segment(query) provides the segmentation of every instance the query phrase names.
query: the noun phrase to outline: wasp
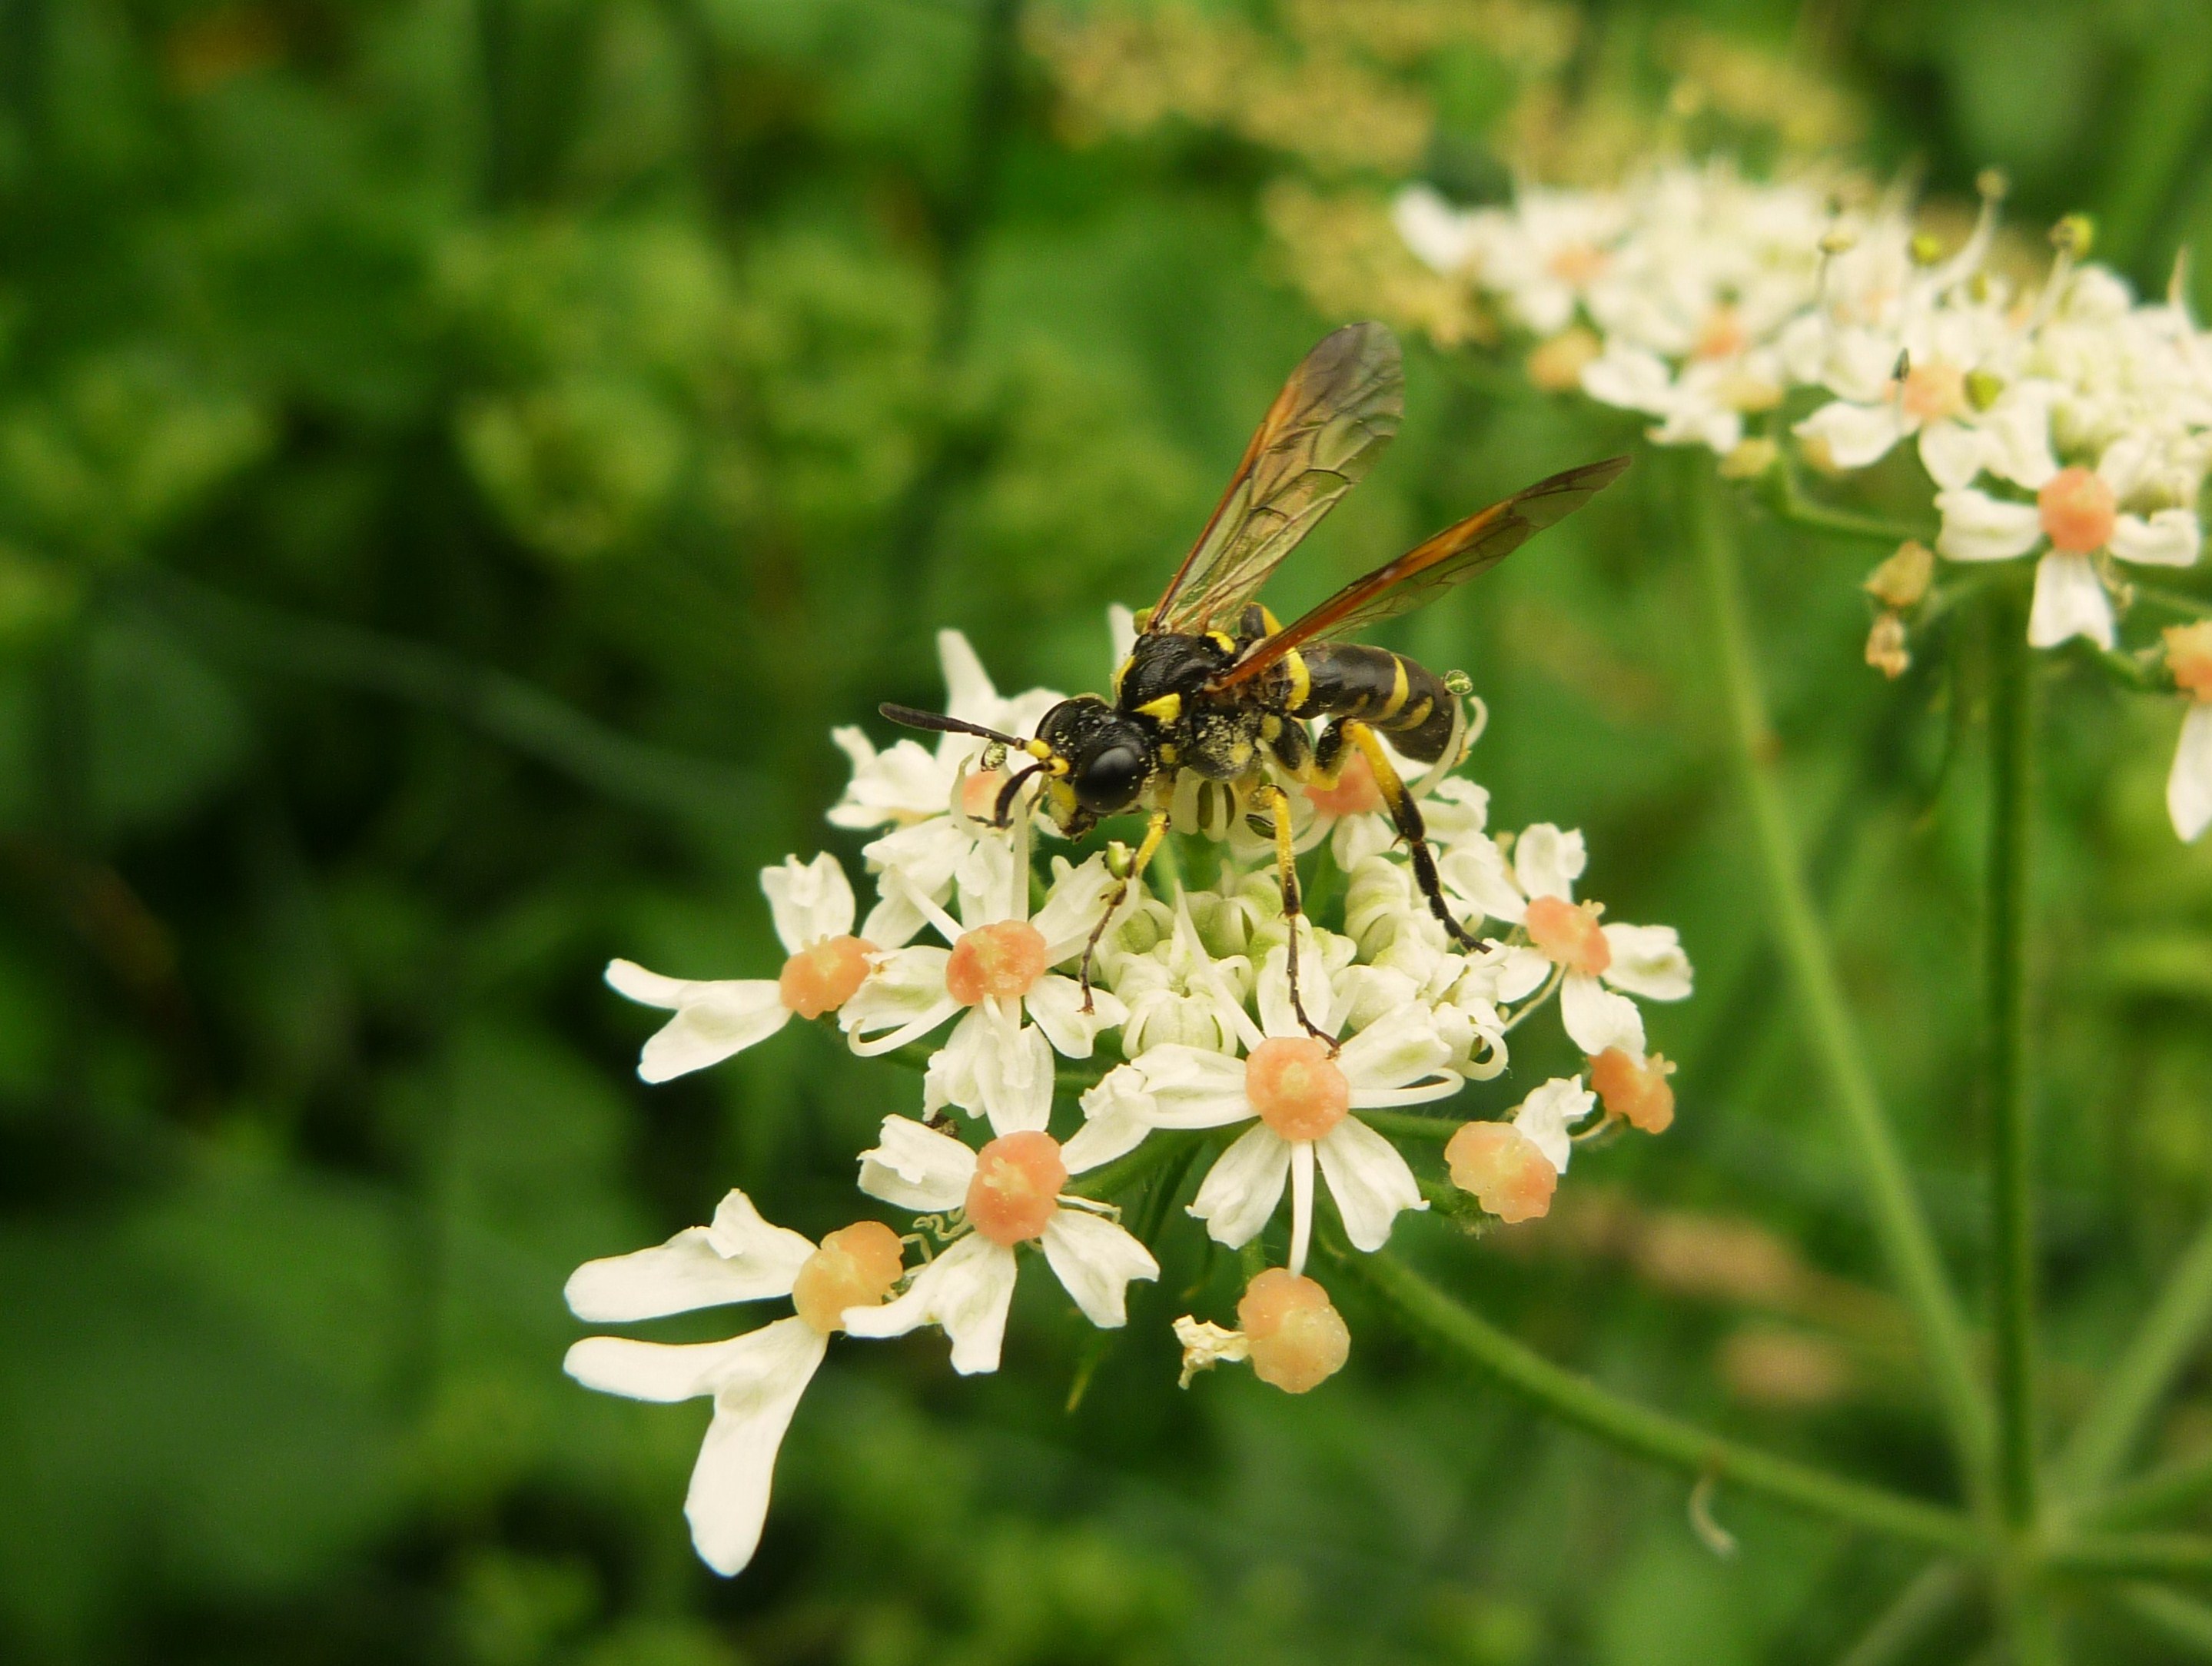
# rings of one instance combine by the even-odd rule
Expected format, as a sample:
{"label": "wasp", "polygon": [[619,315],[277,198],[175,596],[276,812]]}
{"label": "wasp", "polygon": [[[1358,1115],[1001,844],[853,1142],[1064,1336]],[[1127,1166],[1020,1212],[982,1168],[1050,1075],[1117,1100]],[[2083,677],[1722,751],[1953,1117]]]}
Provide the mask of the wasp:
{"label": "wasp", "polygon": [[1413,762],[1432,766],[1462,747],[1466,723],[1455,682],[1401,654],[1340,639],[1418,608],[1498,563],[1533,535],[1580,508],[1626,470],[1626,456],[1589,464],[1548,477],[1449,526],[1342,588],[1285,628],[1255,598],[1265,581],[1321,519],[1367,473],[1403,418],[1401,348],[1386,325],[1365,321],[1340,328],[1321,341],[1291,374],[1254,435],[1215,510],[1158,602],[1139,617],[1139,633],[1107,697],[1081,695],[1052,708],[1030,739],[893,704],[880,708],[886,719],[918,729],[974,734],[1031,761],[1006,779],[995,805],[999,825],[1007,824],[1024,786],[1041,780],[1044,811],[1062,835],[1081,838],[1103,818],[1142,810],[1150,821],[1133,854],[1117,848],[1116,885],[1085,952],[1081,971],[1087,1010],[1092,962],[1099,939],[1166,836],[1176,783],[1187,773],[1226,786],[1255,830],[1273,836],[1289,939],[1289,989],[1301,1025],[1326,1042],[1297,1000],[1297,920],[1301,910],[1288,786],[1334,787],[1354,757],[1365,760],[1430,909],[1455,942],[1476,946],[1446,900],[1419,811],[1380,739]]}

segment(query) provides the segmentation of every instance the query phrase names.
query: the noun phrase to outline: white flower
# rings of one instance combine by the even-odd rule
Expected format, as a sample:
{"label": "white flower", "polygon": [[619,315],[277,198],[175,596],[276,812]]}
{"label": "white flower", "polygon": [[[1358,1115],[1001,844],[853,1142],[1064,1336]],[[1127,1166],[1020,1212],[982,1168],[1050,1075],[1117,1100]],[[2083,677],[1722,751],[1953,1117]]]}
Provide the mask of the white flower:
{"label": "white flower", "polygon": [[[885,894],[870,916],[863,934],[881,945],[894,946],[908,941],[924,923],[908,899],[912,891],[942,903],[957,882],[975,884],[972,862],[978,843],[1005,839],[989,823],[1005,774],[975,768],[988,743],[970,734],[941,733],[933,750],[912,739],[901,739],[879,752],[860,728],[846,727],[832,730],[832,739],[853,762],[853,779],[827,818],[837,826],[858,829],[890,825],[894,830],[866,847],[862,854],[873,871],[896,870],[905,887]],[[1062,696],[1042,688],[1001,697],[963,633],[950,629],[938,633],[939,656],[948,691],[947,714],[1014,736],[1027,736]]]}
{"label": "white flower", "polygon": [[1580,1076],[1570,1079],[1551,1079],[1533,1091],[1512,1116],[1513,1126],[1535,1146],[1559,1175],[1566,1173],[1572,1147],[1570,1127],[1584,1120],[1595,1106],[1595,1095],[1583,1088]]}
{"label": "white flower", "polygon": [[794,856],[760,874],[778,936],[789,956],[778,979],[690,981],[663,976],[622,958],[610,963],[605,976],[610,986],[635,1002],[673,1011],[677,1015],[644,1045],[639,1067],[640,1077],[655,1084],[714,1064],[777,1033],[794,1013],[811,1019],[845,1005],[868,976],[874,945],[851,935],[855,909],[853,891],[836,858],[823,853],[807,864]]}
{"label": "white flower", "polygon": [[[1189,1208],[1218,1242],[1237,1248],[1257,1236],[1274,1213],[1287,1183],[1292,1192],[1291,1271],[1302,1272],[1310,1239],[1315,1167],[1318,1162],[1352,1243],[1366,1251],[1382,1247],[1398,1212],[1426,1207],[1409,1166],[1390,1143],[1350,1112],[1419,1104],[1457,1092],[1461,1082],[1447,1067],[1451,1052],[1426,1008],[1409,1006],[1352,1036],[1334,1056],[1298,1024],[1289,997],[1285,949],[1270,951],[1258,981],[1259,1025],[1240,1013],[1246,1058],[1173,1043],[1148,1049],[1085,1098],[1085,1115],[1102,1123],[1109,1115],[1119,1128],[1204,1129],[1257,1121],[1215,1161]],[[1300,958],[1300,994],[1308,1015],[1334,1035],[1343,1019],[1341,1002],[1325,958],[1310,948]],[[1099,1147],[1109,1152],[1120,1140],[1101,1139]]]}
{"label": "white flower", "polygon": [[1127,1008],[1121,1046],[1130,1055],[1164,1042],[1177,1042],[1218,1051],[1234,1051],[1237,1043],[1237,1017],[1251,985],[1253,972],[1249,959],[1241,955],[1216,959],[1206,952],[1189,912],[1188,892],[1176,897],[1169,934],[1145,953],[1116,952],[1107,958],[1107,981]]}
{"label": "white flower", "polygon": [[1034,1243],[1085,1316],[1103,1329],[1126,1323],[1126,1286],[1133,1280],[1156,1280],[1158,1266],[1145,1246],[1120,1225],[1060,1194],[1070,1174],[1083,1170],[1046,1133],[1032,1130],[999,1136],[978,1152],[910,1118],[885,1117],[878,1146],[861,1156],[861,1189],[902,1208],[943,1214],[963,1210],[970,1230],[916,1273],[904,1292],[884,1306],[847,1315],[852,1335],[877,1337],[903,1335],[927,1324],[940,1325],[951,1341],[951,1364],[961,1375],[996,1371],[1018,1271],[1016,1245]]}
{"label": "white flower", "polygon": [[580,1383],[605,1392],[664,1403],[711,1395],[714,1413],[691,1476],[685,1511],[699,1555],[717,1572],[733,1576],[750,1561],[769,1503],[775,1459],[798,1402],[824,1355],[830,1333],[883,1299],[897,1279],[900,1249],[896,1236],[878,1223],[863,1222],[816,1244],[798,1233],[767,1224],[744,1193],[727,1193],[708,1226],[688,1229],[656,1248],[586,1263],[571,1276],[564,1293],[576,1316],[592,1322],[629,1322],[728,1304],[793,1297],[799,1312],[724,1341],[670,1346],[611,1336],[588,1337],[569,1347],[563,1369]]}
{"label": "white flower", "polygon": [[[1100,854],[1073,868],[1058,858],[1056,883],[1034,920],[1030,918],[1026,839],[989,851],[987,883],[980,894],[962,889],[957,921],[931,899],[909,893],[909,899],[950,946],[912,945],[879,955],[874,976],[844,1005],[840,1019],[857,1054],[875,1056],[919,1039],[959,1014],[946,1046],[933,1057],[925,1078],[925,1111],[949,1104],[986,1116],[1000,1134],[1046,1126],[1054,1091],[1054,1051],[1075,1058],[1090,1057],[1098,1032],[1122,1023],[1127,1011],[1117,995],[1095,988],[1088,1012],[1077,980],[1048,970],[1080,954],[1096,928],[1115,882]],[[885,876],[886,886],[898,883],[895,870]]]}
{"label": "white flower", "polygon": [[1530,942],[1509,947],[1498,973],[1498,999],[1515,1001],[1540,988],[1556,970],[1560,978],[1560,1017],[1570,1037],[1592,1058],[1613,1047],[1640,1057],[1646,1050],[1641,1013],[1621,992],[1661,1001],[1681,1000],[1692,992],[1692,970],[1673,927],[1599,924],[1595,910],[1574,903],[1573,887],[1587,861],[1583,835],[1540,823],[1526,830],[1516,842],[1510,867],[1494,842],[1474,841],[1449,853],[1439,864],[1446,889],[1491,917],[1521,926]]}
{"label": "white flower", "polygon": [[2136,438],[2122,438],[2106,448],[2094,470],[2073,465],[2032,484],[2040,488],[2034,503],[2001,499],[1972,487],[1940,492],[1935,502],[1943,519],[1936,550],[1954,561],[1972,562],[2008,559],[2040,550],[2027,639],[2035,646],[2050,648],[2079,635],[2110,649],[2117,640],[2115,614],[2097,562],[2105,557],[2139,564],[2185,568],[2197,561],[2203,534],[2194,511],[2181,507],[2149,507],[2148,514],[2125,511],[2121,505],[2144,500],[2154,462],[2149,446]]}

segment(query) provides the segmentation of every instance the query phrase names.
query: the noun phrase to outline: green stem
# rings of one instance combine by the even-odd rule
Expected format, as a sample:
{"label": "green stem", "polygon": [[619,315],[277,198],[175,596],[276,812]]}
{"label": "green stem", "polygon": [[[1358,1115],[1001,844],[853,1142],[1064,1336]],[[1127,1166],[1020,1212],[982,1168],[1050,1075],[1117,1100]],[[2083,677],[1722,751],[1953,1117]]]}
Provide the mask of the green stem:
{"label": "green stem", "polygon": [[2106,1484],[2130,1455],[2144,1427],[2174,1383],[2212,1323],[2212,1220],[2208,1220],[2181,1258],[2124,1355],[2106,1380],[2101,1395],[2074,1432],[2060,1461],[2059,1473],[2072,1493],[2091,1493]]}
{"label": "green stem", "polygon": [[2155,584],[2139,581],[2130,578],[2130,587],[2137,600],[2148,602],[2172,611],[2197,618],[2212,617],[2212,599]]}
{"label": "green stem", "polygon": [[2152,1518],[2189,1505],[2212,1492],[2212,1449],[2209,1449],[2116,1488],[2093,1501],[2081,1511],[2081,1517],[2100,1527],[2115,1528]]}
{"label": "green stem", "polygon": [[1444,1354],[1481,1371],[1547,1413],[1626,1452],[1692,1476],[1733,1484],[1814,1514],[1899,1539],[1966,1554],[1980,1554],[1983,1538],[1972,1520],[1960,1512],[1831,1474],[1736,1442],[1632,1403],[1552,1363],[1448,1296],[1413,1268],[1385,1253],[1345,1256],[1344,1262],[1407,1328]]}
{"label": "green stem", "polygon": [[1838,1666],[1889,1666],[1916,1653],[1933,1632],[1956,1611],[1967,1590],[1966,1576],[1956,1564],[1939,1561],[1924,1570],[1909,1584],[1888,1608],[1838,1662]]}
{"label": "green stem", "polygon": [[2028,850],[2035,720],[2033,673],[2025,638],[2026,619],[2016,599],[1999,592],[1988,605],[1990,815],[1984,934],[1984,1051],[1991,1167],[1993,1237],[1991,1309],[1994,1315],[2002,1493],[2008,1519],[2020,1530],[2035,1521],[2038,1487],[2034,1355],[2033,1142],[2026,1061]]}
{"label": "green stem", "polygon": [[1770,475],[1770,488],[1765,496],[1773,514],[1785,522],[1810,530],[1863,540],[1896,544],[1909,540],[1931,542],[1932,531],[1822,503],[1804,495],[1796,471],[1786,460]]}
{"label": "green stem", "polygon": [[2212,1661],[2212,1608],[2192,1598],[2154,1584],[2130,1584],[2113,1592],[2118,1606],[2170,1640],[2191,1651],[2198,1657]]}
{"label": "green stem", "polygon": [[2087,1535],[2059,1542],[2045,1554],[2046,1565],[2059,1572],[2091,1575],[2126,1575],[2185,1578],[2212,1578],[2212,1537],[2179,1533],[2108,1533]]}
{"label": "green stem", "polygon": [[1693,471],[1687,495],[1714,656],[1719,666],[1739,781],[1752,818],[1766,915],[1807,1033],[1865,1186],[1877,1240],[1908,1308],[1971,1492],[1986,1493],[1991,1462],[1990,1414],[1970,1363],[1965,1327],[1927,1220],[1868,1066],[1868,1054],[1844,1003],[1829,947],[1805,881],[1777,769],[1778,748],[1750,647],[1750,631],[1733,539],[1717,483]]}

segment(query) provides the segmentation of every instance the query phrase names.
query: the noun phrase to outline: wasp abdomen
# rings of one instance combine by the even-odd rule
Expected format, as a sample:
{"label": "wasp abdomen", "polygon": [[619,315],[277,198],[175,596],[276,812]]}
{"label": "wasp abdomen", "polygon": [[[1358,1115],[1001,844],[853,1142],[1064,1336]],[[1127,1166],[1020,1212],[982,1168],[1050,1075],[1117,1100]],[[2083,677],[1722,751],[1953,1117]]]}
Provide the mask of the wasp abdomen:
{"label": "wasp abdomen", "polygon": [[1436,763],[1449,744],[1456,714],[1455,700],[1439,676],[1413,660],[1370,645],[1322,643],[1286,656],[1292,714],[1301,717],[1323,716],[1357,719],[1390,736],[1396,749],[1413,761]]}

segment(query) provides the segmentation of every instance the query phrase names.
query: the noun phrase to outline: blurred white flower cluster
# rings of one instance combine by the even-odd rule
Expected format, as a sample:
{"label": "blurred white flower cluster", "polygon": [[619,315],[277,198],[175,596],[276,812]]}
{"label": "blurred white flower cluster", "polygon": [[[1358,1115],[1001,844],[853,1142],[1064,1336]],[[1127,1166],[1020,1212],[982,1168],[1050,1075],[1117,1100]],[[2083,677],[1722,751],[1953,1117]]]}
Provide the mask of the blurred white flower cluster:
{"label": "blurred white flower cluster", "polygon": [[[1654,167],[1613,190],[1525,189],[1512,207],[1458,210],[1424,185],[1401,193],[1395,215],[1405,241],[1428,264],[1465,280],[1506,319],[1537,338],[1527,362],[1533,381],[1651,416],[1653,443],[1708,447],[1731,477],[1850,475],[1909,445],[1928,481],[1934,554],[1961,564],[2035,559],[2028,640],[2041,648],[2082,637],[2108,653],[2117,648],[2118,616],[2145,588],[2141,570],[2194,567],[2204,540],[2198,505],[2212,456],[2212,339],[2189,315],[2180,270],[2164,301],[2140,301],[2117,273],[2087,261],[2088,224],[2070,219],[2054,234],[2057,256],[2039,287],[2020,290],[1990,266],[1999,185],[1988,179],[1975,228],[1954,251],[1916,228],[1909,200],[1831,180],[1753,182],[1723,163]],[[1870,586],[1883,608],[1868,646],[1869,661],[1895,676],[1908,664],[1909,615],[1930,592],[1934,564],[1909,550]],[[2212,817],[2212,754],[2199,694],[2174,765],[2168,797],[2177,831],[2193,840]],[[2169,605],[2202,616],[2205,604],[2184,595]]]}
{"label": "blurred white flower cluster", "polygon": [[[1019,1269],[1037,1258],[1094,1325],[1122,1326],[1128,1283],[1159,1276],[1152,1250],[1126,1226],[1115,1194],[1178,1183],[1177,1154],[1200,1178],[1188,1208],[1217,1244],[1243,1252],[1249,1279],[1233,1328],[1185,1316],[1175,1327],[1188,1372],[1230,1359],[1291,1393],[1310,1389],[1344,1365],[1350,1334],[1323,1286],[1306,1273],[1324,1188],[1349,1250],[1380,1250],[1399,1214],[1439,1200],[1510,1223],[1544,1214],[1577,1141],[1620,1124],[1657,1134],[1673,1121],[1672,1065],[1650,1051],[1638,1002],[1688,996],[1692,969],[1672,928],[1614,924],[1573,892],[1586,862],[1582,836],[1544,824],[1513,837],[1489,832],[1483,788],[1437,769],[1418,781],[1447,893],[1466,924],[1493,933],[1473,953],[1455,946],[1419,894],[1370,775],[1304,795],[1300,843],[1330,849],[1328,919],[1287,921],[1267,851],[1226,836],[1231,816],[1185,840],[1185,860],[1215,870],[1215,884],[1133,885],[1104,927],[1087,1000],[1082,954],[1117,888],[1109,854],[1032,856],[1045,824],[1029,806],[993,824],[1004,775],[983,741],[957,734],[878,748],[851,729],[836,734],[854,769],[830,823],[877,834],[862,851],[877,896],[865,916],[836,857],[791,858],[761,876],[787,959],[772,977],[688,982],[615,961],[607,979],[623,994],[674,1014],[645,1045],[639,1073],[654,1083],[716,1063],[803,1018],[832,1025],[856,1055],[896,1054],[922,1067],[918,1115],[888,1114],[857,1165],[860,1190],[908,1216],[900,1228],[866,1218],[815,1242],[765,1222],[743,1192],[730,1192],[708,1226],[577,1270],[568,1298],[586,1321],[629,1322],[721,1304],[789,1299],[793,1315],[722,1342],[673,1345],[599,1335],[575,1344],[567,1369],[587,1386],[651,1401],[711,1396],[715,1410],[686,1505],[700,1555],[725,1574],[743,1568],[758,1542],[777,1446],[833,1333],[880,1339],[937,1326],[960,1374],[995,1371]],[[1506,1071],[1509,1035],[1548,1004],[1588,1067],[1540,1084],[1505,1120],[1451,1120],[1440,1103]],[[957,632],[939,636],[952,716],[1023,733],[1060,696],[1042,690],[1004,699]],[[1288,1201],[1281,1266],[1261,1248]],[[1299,1023],[1289,984],[1295,945],[1301,1003],[1321,1037]]]}

